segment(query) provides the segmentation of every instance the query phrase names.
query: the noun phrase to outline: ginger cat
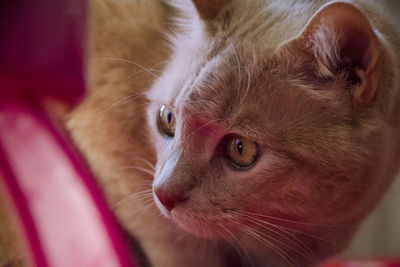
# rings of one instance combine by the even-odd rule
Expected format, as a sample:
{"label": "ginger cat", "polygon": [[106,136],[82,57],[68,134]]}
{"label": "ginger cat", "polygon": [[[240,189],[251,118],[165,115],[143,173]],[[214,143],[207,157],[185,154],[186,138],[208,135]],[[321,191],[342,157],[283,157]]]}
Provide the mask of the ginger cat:
{"label": "ginger cat", "polygon": [[343,250],[348,244],[363,219],[376,205],[398,172],[400,158],[400,94],[400,35],[397,26],[374,1],[359,1],[179,0],[168,2],[157,0],[135,0],[131,1],[93,0],[91,4],[90,39],[90,94],[83,104],[68,116],[66,124],[74,140],[86,158],[121,223],[137,241],[144,252],[143,266],[313,266]]}

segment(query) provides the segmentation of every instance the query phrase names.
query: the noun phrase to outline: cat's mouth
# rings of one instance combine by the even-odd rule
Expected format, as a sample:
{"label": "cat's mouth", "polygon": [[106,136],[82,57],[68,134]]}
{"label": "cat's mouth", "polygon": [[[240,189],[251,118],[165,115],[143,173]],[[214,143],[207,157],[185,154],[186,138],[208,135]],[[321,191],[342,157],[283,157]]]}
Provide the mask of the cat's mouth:
{"label": "cat's mouth", "polygon": [[156,205],[162,214],[173,222],[178,226],[191,233],[200,236],[215,237],[225,235],[224,231],[230,231],[233,227],[232,223],[229,221],[230,217],[223,213],[212,209],[207,205],[201,201],[197,201],[195,205],[190,199],[181,200],[175,203],[170,203],[170,200],[165,197],[159,192],[153,192],[153,195]]}
{"label": "cat's mouth", "polygon": [[223,215],[215,214],[203,214],[186,212],[181,209],[177,208],[176,210],[172,210],[169,216],[179,227],[193,234],[204,237],[213,237],[213,238],[226,236],[236,231],[237,225],[230,220],[230,218]]}

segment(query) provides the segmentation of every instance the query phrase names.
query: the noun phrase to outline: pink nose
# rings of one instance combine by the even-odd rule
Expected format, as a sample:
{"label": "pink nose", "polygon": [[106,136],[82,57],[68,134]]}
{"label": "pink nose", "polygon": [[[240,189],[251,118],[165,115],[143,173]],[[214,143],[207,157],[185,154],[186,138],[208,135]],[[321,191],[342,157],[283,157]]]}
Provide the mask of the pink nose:
{"label": "pink nose", "polygon": [[168,192],[168,191],[158,188],[156,190],[155,188],[155,193],[160,202],[170,211],[178,204],[181,202],[182,202],[188,198],[186,197]]}

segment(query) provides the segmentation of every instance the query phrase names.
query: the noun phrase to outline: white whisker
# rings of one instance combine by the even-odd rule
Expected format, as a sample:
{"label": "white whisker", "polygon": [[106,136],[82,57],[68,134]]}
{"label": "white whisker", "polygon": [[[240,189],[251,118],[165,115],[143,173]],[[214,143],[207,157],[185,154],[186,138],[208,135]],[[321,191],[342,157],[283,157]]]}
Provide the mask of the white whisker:
{"label": "white whisker", "polygon": [[[234,242],[235,242],[239,245],[240,249],[237,248],[232,244],[240,256],[241,259],[245,259],[250,265],[250,266],[254,266],[252,261],[247,251],[248,250],[245,250],[242,244],[238,238],[222,224],[220,223],[217,224],[224,229],[232,238]],[[245,254],[246,257],[243,257],[242,253],[239,251],[242,250]]]}
{"label": "white whisker", "polygon": [[149,161],[143,158],[138,157],[134,157],[133,160],[139,160],[143,162],[149,166],[147,167],[150,167],[154,172],[155,170],[155,165],[153,164]]}
{"label": "white whisker", "polygon": [[237,111],[243,103],[248,94],[251,84],[251,77],[249,72],[247,68],[246,67],[246,71],[248,76],[247,86],[245,92],[245,93],[242,97],[238,105],[237,106]]}
{"label": "white whisker", "polygon": [[155,78],[158,78],[151,70],[133,61],[126,59],[119,58],[107,57],[101,57],[99,58],[94,58],[91,60],[112,60],[124,62],[132,64],[140,68],[144,71],[145,71],[150,74]]}
{"label": "white whisker", "polygon": [[122,204],[130,200],[137,200],[146,199],[151,197],[152,199],[152,190],[150,189],[146,190],[145,190],[133,193],[125,197],[112,206],[112,209],[114,209],[118,207]]}
{"label": "white whisker", "polygon": [[129,216],[133,216],[137,214],[145,211],[152,207],[155,207],[156,209],[156,206],[153,200],[150,200],[149,203],[148,203],[143,206],[138,210],[137,210],[134,212],[130,214],[129,215]]}
{"label": "white whisker", "polygon": [[[252,215],[264,218],[273,220],[282,221],[290,223],[302,225],[311,226],[316,227],[314,226],[323,227],[337,227],[339,226],[330,225],[316,224],[299,222],[297,221],[282,219],[277,217],[271,216],[255,213],[250,212],[246,212],[245,214]],[[280,228],[296,233],[311,237],[318,240],[323,241],[335,247],[341,247],[334,243],[328,240],[318,236],[298,230],[285,226],[279,226]],[[344,227],[346,226],[342,226],[340,227]]]}
{"label": "white whisker", "polygon": [[[319,262],[319,260],[315,254],[309,249],[307,245],[295,236],[292,234],[284,230],[280,229],[280,227],[274,224],[267,222],[263,221],[248,215],[242,214],[242,216],[244,216],[249,219],[248,220],[257,225],[281,237],[301,251],[299,251],[295,250],[295,248],[284,242],[280,240],[278,240],[272,237],[268,237],[271,239],[282,244],[283,245],[295,251],[300,255],[301,255],[312,262]],[[280,230],[285,233],[292,237],[294,239],[291,239],[287,236],[286,236],[279,232],[270,228],[271,227],[273,227]],[[299,244],[295,242],[295,241],[299,242]],[[304,252],[305,254],[301,253]]]}
{"label": "white whisker", "polygon": [[[152,69],[155,67],[166,63],[168,61],[163,61],[154,65],[147,69],[153,72],[161,72],[159,73],[163,72],[158,70]],[[147,71],[145,70],[140,70],[142,71],[138,71],[133,73],[128,76],[128,80],[129,79],[136,75]]]}
{"label": "white whisker", "polygon": [[126,167],[122,167],[116,170],[117,171],[125,170],[128,169],[139,170],[152,176],[154,176],[155,173],[154,170],[150,170],[139,166],[124,166]]}
{"label": "white whisker", "polygon": [[125,102],[133,100],[141,96],[143,96],[146,94],[142,93],[136,93],[122,98],[110,105],[104,109],[100,111],[102,113],[107,111],[124,103]]}
{"label": "white whisker", "polygon": [[[338,227],[340,226],[335,225],[321,224],[310,223],[302,222],[291,220],[281,218],[273,216],[262,214],[250,212],[246,212],[246,214],[253,215],[270,219],[287,222],[290,223],[304,225],[312,226],[327,227]],[[342,226],[340,227],[345,227],[346,226]]]}
{"label": "white whisker", "polygon": [[252,228],[243,224],[236,220],[232,221],[242,227],[241,229],[246,233],[253,237],[254,238],[259,241],[274,252],[279,256],[287,263],[291,266],[295,266],[292,264],[295,263],[297,267],[298,266],[300,265],[295,261],[284,251],[276,245],[271,242],[272,241],[265,239],[269,236],[264,237],[259,234],[264,234]]}

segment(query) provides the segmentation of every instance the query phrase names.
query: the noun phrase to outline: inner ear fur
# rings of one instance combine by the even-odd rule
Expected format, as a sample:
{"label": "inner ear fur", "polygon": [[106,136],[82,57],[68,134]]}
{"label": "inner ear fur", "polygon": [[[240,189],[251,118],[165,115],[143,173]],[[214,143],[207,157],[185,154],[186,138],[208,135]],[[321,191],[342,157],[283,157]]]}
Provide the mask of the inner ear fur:
{"label": "inner ear fur", "polygon": [[229,0],[192,0],[193,4],[194,4],[199,15],[203,20],[211,20],[215,18],[215,17],[222,8],[228,1]]}
{"label": "inner ear fur", "polygon": [[345,70],[348,74],[348,78],[355,86],[353,93],[353,103],[354,107],[360,110],[370,104],[374,97],[378,86],[380,71],[380,45],[379,40],[368,20],[360,10],[351,4],[343,2],[335,2],[324,6],[313,16],[308,24],[301,34],[292,42],[301,54],[308,53],[320,64],[316,64],[334,73],[340,70]]}

